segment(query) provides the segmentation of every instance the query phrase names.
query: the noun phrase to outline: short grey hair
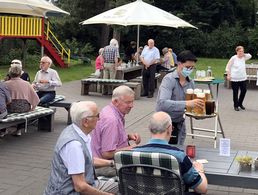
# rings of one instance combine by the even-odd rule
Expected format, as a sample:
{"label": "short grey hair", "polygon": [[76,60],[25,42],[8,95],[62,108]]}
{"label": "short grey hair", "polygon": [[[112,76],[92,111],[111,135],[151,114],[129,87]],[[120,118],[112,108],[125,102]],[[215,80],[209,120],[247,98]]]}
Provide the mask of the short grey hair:
{"label": "short grey hair", "polygon": [[164,133],[169,126],[170,125],[172,125],[172,121],[170,116],[167,113],[163,112],[157,112],[153,114],[150,120],[149,127],[150,132],[153,134],[159,134]]}
{"label": "short grey hair", "polygon": [[10,68],[9,69],[9,76],[12,78],[19,77],[21,75],[22,71],[22,66],[19,64],[12,64]]}
{"label": "short grey hair", "polygon": [[44,59],[48,62],[50,66],[51,66],[53,62],[51,58],[47,56],[43,56],[41,59],[41,60]]}
{"label": "short grey hair", "polygon": [[122,86],[117,87],[113,90],[112,99],[112,101],[120,98],[123,96],[135,96],[135,92],[129,87],[125,85],[120,85]]}
{"label": "short grey hair", "polygon": [[117,47],[118,48],[119,47],[118,42],[117,40],[113,38],[113,39],[110,40],[110,46]]}
{"label": "short grey hair", "polygon": [[80,127],[82,124],[82,119],[86,118],[93,115],[93,111],[92,110],[97,107],[96,103],[92,101],[79,101],[81,102],[76,102],[72,103],[70,110],[70,113],[73,124],[74,123],[78,126]]}

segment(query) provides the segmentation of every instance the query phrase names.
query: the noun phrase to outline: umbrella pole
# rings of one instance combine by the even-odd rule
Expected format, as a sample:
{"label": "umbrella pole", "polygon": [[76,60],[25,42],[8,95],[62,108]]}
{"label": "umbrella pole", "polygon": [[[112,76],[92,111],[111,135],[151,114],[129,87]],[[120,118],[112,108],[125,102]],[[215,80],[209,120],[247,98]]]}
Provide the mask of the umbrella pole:
{"label": "umbrella pole", "polygon": [[[139,43],[139,37],[140,29],[140,25],[137,25],[137,51],[138,53]],[[139,57],[137,57],[136,64],[138,64],[138,61]],[[137,54],[137,56],[138,56],[138,55]]]}

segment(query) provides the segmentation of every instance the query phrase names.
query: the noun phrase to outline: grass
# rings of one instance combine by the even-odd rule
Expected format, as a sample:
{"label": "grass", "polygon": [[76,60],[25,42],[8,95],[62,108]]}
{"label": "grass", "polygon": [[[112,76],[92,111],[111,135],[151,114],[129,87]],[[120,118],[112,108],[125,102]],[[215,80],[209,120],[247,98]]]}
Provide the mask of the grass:
{"label": "grass", "polygon": [[[52,67],[57,70],[62,81],[62,82],[66,82],[74,80],[81,80],[79,79],[85,78],[89,75],[94,72],[94,67],[90,64],[84,64],[79,60],[80,61],[73,60],[69,68],[66,68]],[[208,66],[211,66],[212,72],[214,77],[218,78],[223,79],[223,73],[224,75],[226,65],[229,59],[204,58],[198,58],[198,59],[196,67],[197,70],[207,70]],[[38,65],[31,65],[24,68],[26,72],[28,72],[31,78],[31,80],[33,80],[36,73],[39,69]],[[0,77],[1,81],[6,75],[8,71],[9,67],[10,66],[0,66]],[[251,63],[255,61],[256,60],[251,60],[246,63]],[[193,77],[195,73],[193,73],[192,77]]]}

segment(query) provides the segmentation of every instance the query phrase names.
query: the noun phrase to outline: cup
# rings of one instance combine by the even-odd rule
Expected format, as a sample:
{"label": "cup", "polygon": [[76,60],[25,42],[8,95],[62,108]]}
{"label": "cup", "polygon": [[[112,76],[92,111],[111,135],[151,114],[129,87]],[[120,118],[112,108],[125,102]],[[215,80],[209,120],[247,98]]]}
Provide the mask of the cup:
{"label": "cup", "polygon": [[196,150],[195,145],[187,145],[186,148],[186,155],[190,158],[195,158],[196,152]]}
{"label": "cup", "polygon": [[197,97],[197,93],[201,93],[202,91],[202,89],[200,89],[196,88],[195,90],[194,88],[194,92],[193,99],[196,99]]}
{"label": "cup", "polygon": [[[205,103],[204,106],[203,107],[199,107],[195,106],[193,109],[193,113],[196,115],[201,116],[205,115],[205,110],[206,112],[205,107]],[[196,95],[196,99],[200,99],[204,101],[205,102],[205,94],[203,93],[197,93]]]}
{"label": "cup", "polygon": [[[191,100],[193,100],[194,90],[190,88],[186,90],[186,92],[185,97],[186,101]],[[187,107],[186,110],[186,112],[192,112],[192,108],[191,107]]]}
{"label": "cup", "polygon": [[205,93],[205,97],[206,101],[209,100],[213,99],[211,97],[211,93],[209,89],[204,89],[203,92]]}
{"label": "cup", "polygon": [[215,108],[215,100],[206,100],[205,105],[206,111],[206,115],[210,115],[214,114]]}

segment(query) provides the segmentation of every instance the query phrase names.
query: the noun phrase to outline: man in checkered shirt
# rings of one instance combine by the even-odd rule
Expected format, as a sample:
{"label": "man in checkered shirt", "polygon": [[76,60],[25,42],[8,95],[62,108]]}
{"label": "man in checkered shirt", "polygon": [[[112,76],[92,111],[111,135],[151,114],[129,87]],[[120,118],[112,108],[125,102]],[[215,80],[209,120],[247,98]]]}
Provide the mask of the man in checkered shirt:
{"label": "man in checkered shirt", "polygon": [[[102,54],[104,59],[104,63],[103,78],[106,79],[115,79],[116,77],[116,70],[118,65],[119,51],[119,47],[118,42],[117,40],[113,38],[110,42],[110,45],[104,47],[103,54]],[[110,95],[112,92],[110,87],[109,85],[108,92]],[[104,89],[103,93],[105,94],[107,91],[107,89]]]}

